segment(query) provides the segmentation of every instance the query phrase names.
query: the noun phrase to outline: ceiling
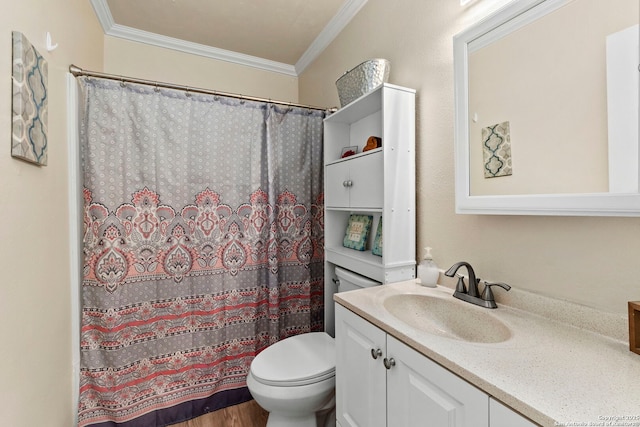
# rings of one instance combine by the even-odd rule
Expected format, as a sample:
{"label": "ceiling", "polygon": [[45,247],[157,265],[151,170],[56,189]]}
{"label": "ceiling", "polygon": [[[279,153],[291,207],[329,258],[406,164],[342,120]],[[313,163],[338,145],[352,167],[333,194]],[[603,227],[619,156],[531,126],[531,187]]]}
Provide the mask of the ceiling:
{"label": "ceiling", "polygon": [[108,35],[253,67],[295,76],[299,75],[331,42],[368,0],[134,0],[90,0],[106,35]]}

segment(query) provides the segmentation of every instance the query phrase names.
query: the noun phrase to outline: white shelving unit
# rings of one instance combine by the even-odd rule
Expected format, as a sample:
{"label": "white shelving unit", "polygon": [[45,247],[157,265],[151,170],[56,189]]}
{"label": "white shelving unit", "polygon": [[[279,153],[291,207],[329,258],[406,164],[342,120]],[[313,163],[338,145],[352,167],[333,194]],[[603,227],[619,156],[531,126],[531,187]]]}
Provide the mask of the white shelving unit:
{"label": "white shelving unit", "polygon": [[[415,278],[415,90],[389,84],[384,84],[344,107],[324,120],[325,206],[325,289],[336,291],[333,268],[337,265],[382,283],[389,283]],[[373,222],[366,251],[359,251],[343,247],[343,241],[350,214],[373,215]],[[379,222],[382,217],[383,256],[372,255],[371,250]],[[333,292],[325,292],[326,322],[328,331],[333,331]],[[362,153],[363,148],[370,136],[382,137],[382,147]],[[358,154],[341,159],[343,147],[358,146]]]}

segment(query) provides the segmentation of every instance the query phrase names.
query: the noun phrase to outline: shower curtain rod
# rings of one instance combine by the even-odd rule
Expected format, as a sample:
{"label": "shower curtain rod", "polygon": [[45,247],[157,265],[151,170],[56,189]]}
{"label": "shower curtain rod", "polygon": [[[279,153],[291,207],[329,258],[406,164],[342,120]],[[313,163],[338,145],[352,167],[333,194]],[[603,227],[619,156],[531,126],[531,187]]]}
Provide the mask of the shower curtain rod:
{"label": "shower curtain rod", "polygon": [[95,77],[126,82],[153,86],[163,88],[182,90],[193,93],[198,93],[222,96],[238,99],[276,104],[285,106],[333,112],[337,111],[336,107],[330,108],[326,108],[307,105],[283,101],[279,101],[265,98],[255,97],[206,89],[202,88],[196,88],[187,86],[148,80],[98,72],[85,70],[75,65],[71,64],[68,71],[76,77],[83,76]]}

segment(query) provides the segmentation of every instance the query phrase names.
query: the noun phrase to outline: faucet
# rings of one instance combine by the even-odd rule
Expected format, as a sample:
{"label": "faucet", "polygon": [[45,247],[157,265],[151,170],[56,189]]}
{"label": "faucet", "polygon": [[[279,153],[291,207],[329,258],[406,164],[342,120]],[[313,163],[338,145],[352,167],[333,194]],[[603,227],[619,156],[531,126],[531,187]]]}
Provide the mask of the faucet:
{"label": "faucet", "polygon": [[485,286],[481,295],[479,292],[478,285],[482,279],[476,277],[475,272],[470,264],[463,261],[455,264],[446,271],[445,275],[449,277],[454,277],[461,266],[466,267],[469,277],[468,282],[469,282],[468,291],[465,285],[463,276],[458,275],[458,281],[453,296],[457,298],[473,304],[488,308],[497,308],[491,286],[498,286],[508,291],[511,287],[505,283],[500,282],[494,283],[484,281]]}
{"label": "faucet", "polygon": [[469,287],[468,292],[465,286],[463,276],[458,275],[459,279],[456,288],[456,293],[460,293],[475,297],[479,297],[479,292],[477,286],[480,280],[476,276],[474,271],[472,267],[469,263],[463,261],[455,264],[446,271],[445,275],[452,278],[460,267],[465,266],[467,270],[469,278]]}

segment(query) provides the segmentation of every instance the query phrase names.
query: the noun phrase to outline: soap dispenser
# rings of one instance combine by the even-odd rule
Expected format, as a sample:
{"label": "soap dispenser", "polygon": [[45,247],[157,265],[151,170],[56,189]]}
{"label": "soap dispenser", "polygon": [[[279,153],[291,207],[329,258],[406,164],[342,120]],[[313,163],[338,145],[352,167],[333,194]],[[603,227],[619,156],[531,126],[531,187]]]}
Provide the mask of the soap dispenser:
{"label": "soap dispenser", "polygon": [[417,272],[418,282],[427,287],[436,287],[439,276],[439,270],[437,266],[433,260],[431,253],[432,247],[425,247],[425,255],[423,259],[419,264],[417,268]]}

